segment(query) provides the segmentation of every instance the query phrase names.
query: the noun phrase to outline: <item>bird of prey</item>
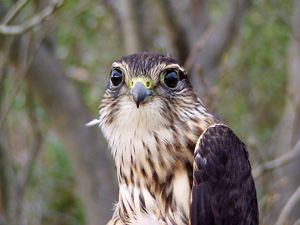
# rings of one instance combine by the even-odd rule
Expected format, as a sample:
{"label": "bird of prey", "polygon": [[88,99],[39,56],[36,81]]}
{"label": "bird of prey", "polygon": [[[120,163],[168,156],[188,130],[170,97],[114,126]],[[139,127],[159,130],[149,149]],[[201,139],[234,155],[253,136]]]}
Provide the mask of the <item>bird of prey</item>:
{"label": "bird of prey", "polygon": [[99,119],[95,122],[99,124],[110,146],[116,169],[119,187],[119,197],[113,216],[107,225],[240,225],[258,225],[257,197],[246,147],[228,126],[223,123],[208,111],[194,92],[185,70],[171,57],[155,53],[144,52],[123,57],[113,63],[111,69],[110,80],[100,106]]}

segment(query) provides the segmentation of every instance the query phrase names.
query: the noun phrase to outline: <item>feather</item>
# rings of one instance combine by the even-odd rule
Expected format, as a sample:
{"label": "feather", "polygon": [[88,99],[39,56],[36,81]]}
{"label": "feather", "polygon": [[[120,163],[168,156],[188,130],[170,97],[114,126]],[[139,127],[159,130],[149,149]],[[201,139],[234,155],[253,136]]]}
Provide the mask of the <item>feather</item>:
{"label": "feather", "polygon": [[88,128],[89,127],[93,126],[97,124],[100,124],[101,120],[97,119],[93,119],[93,120],[85,124]]}
{"label": "feather", "polygon": [[[99,124],[110,147],[115,163],[119,186],[119,201],[113,217],[109,224],[122,225],[214,225],[257,225],[257,208],[256,193],[247,152],[245,146],[226,125],[212,125],[220,122],[215,116],[209,113],[195,93],[184,69],[173,58],[159,54],[144,52],[123,57],[113,63],[111,67],[122,71],[123,83],[116,87],[110,81],[102,99],[99,112],[100,116],[85,125],[90,126]],[[131,92],[131,82],[138,79],[146,79],[152,82],[152,95],[147,98],[137,107]],[[170,88],[165,82],[165,76],[169,70],[178,74],[176,87]]]}
{"label": "feather", "polygon": [[129,224],[130,225],[166,225],[166,223],[162,221],[160,221],[154,216],[156,215],[142,214],[138,216],[136,216],[138,217]]}
{"label": "feather", "polygon": [[251,171],[251,167],[248,158],[248,153],[245,146],[227,125],[217,124],[209,127],[200,137],[195,148],[194,159],[194,164],[192,196],[192,202],[190,210],[191,214],[191,225],[258,225],[257,196]]}

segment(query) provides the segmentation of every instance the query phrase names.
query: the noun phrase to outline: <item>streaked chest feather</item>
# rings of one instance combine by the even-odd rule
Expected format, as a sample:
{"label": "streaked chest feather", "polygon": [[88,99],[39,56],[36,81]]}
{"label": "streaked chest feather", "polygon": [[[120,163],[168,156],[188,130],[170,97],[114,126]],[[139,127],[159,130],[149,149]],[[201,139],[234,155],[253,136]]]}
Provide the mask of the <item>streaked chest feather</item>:
{"label": "streaked chest feather", "polygon": [[176,222],[176,224],[187,224],[189,212],[190,195],[192,178],[192,172],[193,150],[196,142],[202,131],[201,127],[199,127],[199,118],[191,113],[189,115],[191,119],[176,123],[171,123],[161,115],[160,111],[156,109],[152,110],[148,107],[144,112],[143,108],[137,109],[133,107],[129,108],[123,107],[125,111],[119,112],[122,117],[116,117],[112,123],[103,123],[102,128],[111,148],[115,163],[118,177],[119,187],[119,201],[117,208],[119,215],[125,222],[131,221],[142,214],[148,214],[155,215],[156,218],[169,218],[169,223]]}

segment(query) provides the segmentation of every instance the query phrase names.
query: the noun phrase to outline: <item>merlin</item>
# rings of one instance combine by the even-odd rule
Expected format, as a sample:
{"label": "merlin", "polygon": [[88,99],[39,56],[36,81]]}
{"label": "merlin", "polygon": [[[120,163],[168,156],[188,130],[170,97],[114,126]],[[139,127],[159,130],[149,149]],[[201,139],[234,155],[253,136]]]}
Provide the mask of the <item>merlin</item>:
{"label": "merlin", "polygon": [[155,53],[144,52],[123,57],[116,61],[112,65],[109,82],[100,106],[99,119],[90,124],[98,123],[107,139],[115,164],[119,188],[119,196],[115,208],[113,216],[107,225],[258,225],[257,197],[246,147],[228,126],[208,111],[195,93],[190,82],[186,71],[176,60],[168,56]]}

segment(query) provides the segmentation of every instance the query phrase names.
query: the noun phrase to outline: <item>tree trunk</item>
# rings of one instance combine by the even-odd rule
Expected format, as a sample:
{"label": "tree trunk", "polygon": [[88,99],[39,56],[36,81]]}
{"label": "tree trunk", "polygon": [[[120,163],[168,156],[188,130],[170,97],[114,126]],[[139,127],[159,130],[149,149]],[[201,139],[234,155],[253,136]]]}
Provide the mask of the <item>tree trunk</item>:
{"label": "tree trunk", "polygon": [[[191,79],[199,95],[205,97],[206,93],[203,92],[209,90],[216,84],[220,74],[219,69],[220,62],[224,52],[229,48],[237,36],[241,26],[240,26],[246,12],[250,6],[252,0],[233,0],[229,5],[228,9],[221,18],[219,22],[215,25],[213,25],[213,31],[204,47],[195,61],[195,70],[190,74],[192,75]],[[199,77],[203,76],[203,80]],[[200,76],[198,71],[200,70]],[[203,86],[204,81],[205,83]]]}
{"label": "tree trunk", "polygon": [[123,35],[124,43],[126,54],[130,54],[138,52],[140,52],[143,45],[142,43],[141,36],[138,32],[138,22],[136,19],[137,15],[135,15],[135,12],[133,8],[134,1],[132,0],[121,0],[119,4],[120,4],[119,10],[121,21],[121,27]]}
{"label": "tree trunk", "polygon": [[27,77],[28,82],[41,99],[47,112],[53,120],[54,126],[61,138],[69,154],[77,183],[78,192],[85,207],[87,218],[87,224],[92,225],[104,224],[110,217],[110,212],[115,194],[115,188],[111,174],[112,174],[110,159],[105,151],[107,148],[105,145],[98,128],[89,128],[85,126],[85,123],[91,120],[85,106],[82,102],[78,93],[64,74],[63,70],[57,60],[50,55],[45,48],[41,47],[38,51],[29,70]]}
{"label": "tree trunk", "polygon": [[[53,124],[67,150],[75,176],[77,187],[77,192],[85,208],[87,225],[94,225],[105,224],[111,216],[111,211],[116,194],[116,186],[112,174],[112,165],[107,148],[100,132],[100,128],[93,128],[87,127],[84,125],[92,119],[90,116],[77,91],[72,84],[67,78],[61,66],[54,56],[42,45],[34,54],[32,62],[26,75],[26,80],[44,104],[45,110],[49,115],[53,122]],[[22,38],[14,44],[11,50],[12,54],[9,60],[18,66],[16,55],[22,42]],[[4,38],[2,35],[0,45],[1,52]]]}

